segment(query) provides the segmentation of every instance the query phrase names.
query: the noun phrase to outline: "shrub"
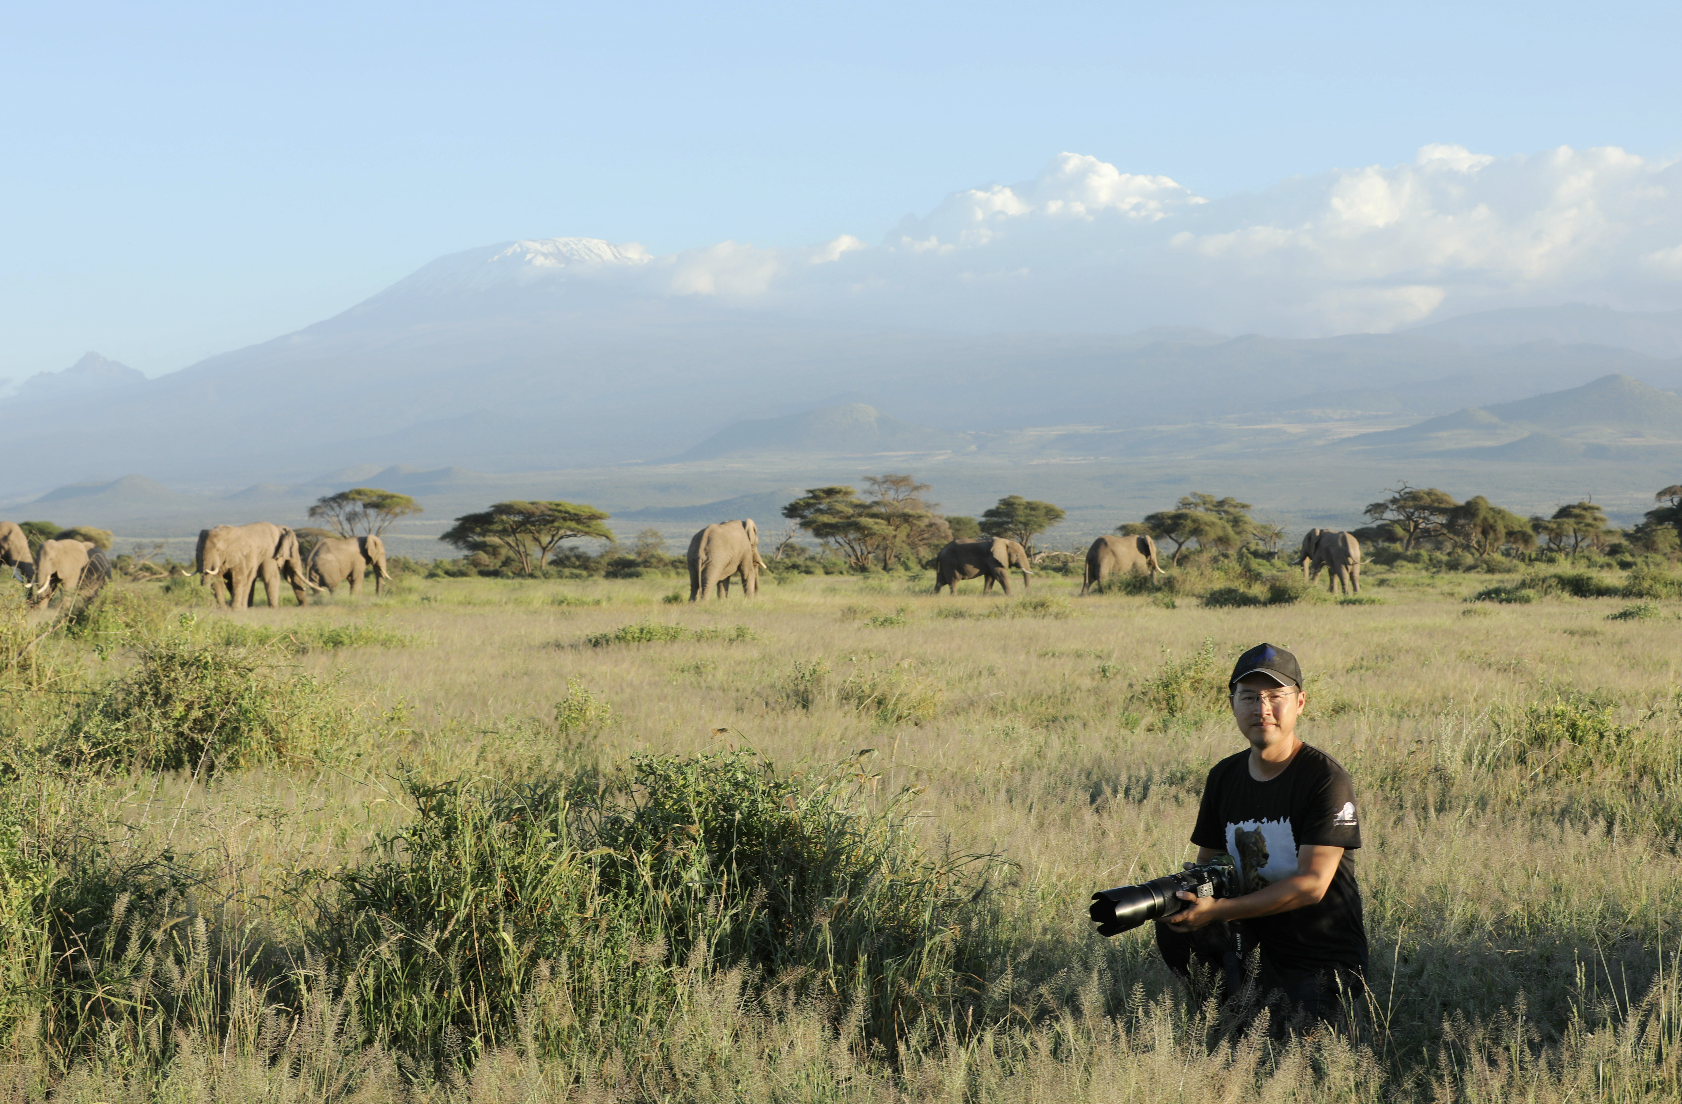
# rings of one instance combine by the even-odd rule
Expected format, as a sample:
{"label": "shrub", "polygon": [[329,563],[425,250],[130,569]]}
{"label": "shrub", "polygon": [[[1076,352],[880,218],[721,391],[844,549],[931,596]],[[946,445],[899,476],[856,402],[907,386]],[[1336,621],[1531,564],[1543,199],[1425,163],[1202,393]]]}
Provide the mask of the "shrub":
{"label": "shrub", "polygon": [[1264,605],[1266,600],[1238,587],[1227,586],[1212,590],[1204,595],[1201,600],[1203,606],[1211,608],[1239,608]]}
{"label": "shrub", "polygon": [[1009,615],[1015,617],[1026,617],[1050,619],[1066,619],[1073,615],[1073,610],[1067,601],[1053,596],[1036,595],[1024,597],[1010,606]]}
{"label": "shrub", "polygon": [[830,667],[822,659],[809,662],[796,661],[785,681],[783,696],[790,704],[808,711],[825,696]]}
{"label": "shrub", "polygon": [[350,714],[332,687],[286,664],[277,648],[193,643],[184,631],[141,646],[136,667],[102,691],[76,716],[64,755],[156,769],[234,768],[256,762],[303,758],[348,725]]}
{"label": "shrub", "polygon": [[1649,602],[1642,602],[1627,606],[1616,612],[1608,615],[1608,619],[1618,621],[1650,620],[1660,616],[1660,608]]}
{"label": "shrub", "polygon": [[1672,598],[1682,594],[1682,580],[1663,568],[1649,564],[1640,564],[1630,571],[1622,588],[1622,596],[1631,598],[1654,599]]}
{"label": "shrub", "polygon": [[1170,653],[1166,653],[1162,664],[1133,694],[1134,699],[1166,718],[1175,719],[1207,714],[1221,709],[1226,693],[1226,685],[1215,656],[1213,640],[1205,639],[1196,652],[1182,660],[1175,660]]}
{"label": "shrub", "polygon": [[572,594],[561,594],[551,598],[550,604],[559,607],[599,607],[607,604],[607,599],[603,597],[588,597]]}
{"label": "shrub", "polygon": [[1094,593],[1104,594],[1148,595],[1158,590],[1158,583],[1148,574],[1132,570],[1124,572],[1116,572],[1107,576],[1092,589]]}
{"label": "shrub", "polygon": [[758,639],[758,634],[749,627],[739,624],[728,629],[717,627],[690,629],[674,624],[653,622],[646,619],[607,631],[586,636],[584,642],[592,647],[604,647],[622,644],[635,644],[682,641],[704,641],[717,640],[740,642]]}
{"label": "shrub", "polygon": [[827,1009],[835,1025],[891,1050],[927,1014],[944,1012],[960,999],[964,971],[980,969],[958,923],[975,889],[970,858],[935,860],[923,853],[906,821],[906,792],[877,815],[858,805],[857,759],[798,784],[746,751],[696,758],[640,756],[608,787],[584,776],[514,785],[485,779],[405,784],[417,814],[413,824],[382,840],[370,862],[340,876],[317,933],[330,970],[342,978],[354,1028],[439,1073],[517,1040],[538,1057],[568,1057],[616,1045],[639,1055],[661,1045],[660,1027],[702,993],[710,972],[744,968],[750,1005],[776,987],[793,1000]]}
{"label": "shrub", "polygon": [[1505,604],[1527,604],[1535,601],[1537,596],[1535,592],[1520,585],[1501,585],[1481,590],[1466,600],[1470,602],[1491,602]]}
{"label": "shrub", "polygon": [[1600,766],[1621,766],[1641,758],[1645,743],[1638,727],[1617,723],[1615,704],[1588,691],[1572,689],[1548,701],[1539,701],[1495,717],[1497,733],[1520,763],[1540,773],[1570,777],[1581,776]]}
{"label": "shrub", "polygon": [[892,613],[873,616],[868,619],[867,624],[872,627],[895,627],[907,624],[907,619],[904,615],[907,607],[901,606]]}
{"label": "shrub", "polygon": [[554,714],[554,728],[557,733],[565,735],[590,732],[604,727],[612,721],[612,706],[586,687],[580,679],[568,679],[566,695],[556,704]]}
{"label": "shrub", "polygon": [[336,625],[302,624],[284,628],[228,620],[215,622],[211,634],[216,642],[237,647],[271,648],[302,654],[314,651],[330,651],[354,647],[407,647],[415,642],[413,637],[385,627],[358,623],[348,623]]}
{"label": "shrub", "polygon": [[1293,604],[1309,596],[1313,591],[1312,584],[1299,573],[1293,572],[1277,573],[1266,579],[1266,604],[1271,605]]}

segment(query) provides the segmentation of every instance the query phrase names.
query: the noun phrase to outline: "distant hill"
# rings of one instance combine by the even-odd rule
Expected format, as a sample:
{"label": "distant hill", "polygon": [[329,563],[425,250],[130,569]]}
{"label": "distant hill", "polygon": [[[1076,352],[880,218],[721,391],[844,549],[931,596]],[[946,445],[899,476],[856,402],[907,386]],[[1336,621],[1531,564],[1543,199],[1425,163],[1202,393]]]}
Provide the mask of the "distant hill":
{"label": "distant hill", "polygon": [[1510,346],[1543,340],[1567,344],[1584,344],[1629,349],[1660,358],[1682,357],[1682,311],[1638,313],[1585,304],[1565,304],[1547,308],[1514,308],[1474,313],[1414,327],[1406,332],[1450,342],[1478,346]]}
{"label": "distant hill", "polygon": [[838,455],[865,456],[886,453],[948,452],[969,448],[971,437],[915,425],[891,417],[864,403],[851,403],[775,418],[738,421],[671,460],[675,462],[797,454],[829,453]]}
{"label": "distant hill", "polygon": [[193,507],[203,503],[204,497],[185,494],[140,475],[130,475],[114,481],[72,484],[59,487],[35,499],[30,505],[47,506],[58,504],[73,504],[78,511],[105,509],[127,511],[137,506],[154,509],[167,509],[180,506]]}
{"label": "distant hill", "polygon": [[1670,450],[1682,445],[1682,398],[1621,374],[1612,374],[1578,387],[1484,408],[1469,408],[1397,429],[1351,436],[1339,444],[1344,449],[1378,451],[1399,456],[1432,456],[1549,464],[1567,462],[1591,453],[1605,456],[1609,447],[1627,455],[1639,455],[1644,447],[1663,446]]}
{"label": "distant hill", "polygon": [[23,381],[7,401],[13,404],[30,404],[49,400],[71,398],[133,385],[144,382],[146,377],[138,370],[102,356],[90,350],[70,367],[57,372],[41,372]]}

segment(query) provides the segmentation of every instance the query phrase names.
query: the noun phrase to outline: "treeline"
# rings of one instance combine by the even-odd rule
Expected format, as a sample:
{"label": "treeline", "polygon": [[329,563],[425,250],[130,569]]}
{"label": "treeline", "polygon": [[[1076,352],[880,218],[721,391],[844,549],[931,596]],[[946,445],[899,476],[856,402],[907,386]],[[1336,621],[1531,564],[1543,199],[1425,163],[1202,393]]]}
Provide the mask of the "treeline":
{"label": "treeline", "polygon": [[[1416,488],[1404,483],[1364,509],[1369,524],[1354,530],[1369,562],[1414,564],[1452,570],[1497,568],[1514,561],[1682,556],[1682,484],[1663,488],[1640,524],[1627,530],[1612,526],[1601,507],[1588,500],[1562,505],[1549,515],[1522,516],[1478,494],[1462,502],[1438,488]],[[771,538],[765,561],[772,573],[832,573],[926,568],[947,541],[985,536],[1013,538],[1037,556],[1036,541],[1066,516],[1058,505],[1010,494],[977,517],[945,514],[928,496],[931,486],[904,472],[865,477],[862,490],[844,484],[812,488],[782,509],[786,527]],[[610,515],[592,506],[561,502],[509,502],[460,518],[441,538],[464,552],[460,558],[433,562],[432,576],[490,575],[630,578],[652,573],[681,573],[685,568],[683,549],[669,549],[658,530],[642,530],[629,546],[620,543],[605,523]],[[1295,554],[1300,535],[1254,517],[1252,503],[1195,491],[1168,508],[1116,527],[1123,534],[1147,534],[1160,544],[1170,565],[1237,554],[1272,559]],[[608,542],[598,553],[563,544],[579,537]],[[1075,555],[1054,556],[1071,569]]]}
{"label": "treeline", "polygon": [[[772,538],[766,564],[772,573],[835,573],[922,568],[948,541],[990,535],[1018,540],[1032,555],[1034,539],[1063,519],[1066,511],[1050,503],[1008,495],[979,517],[944,514],[926,496],[931,487],[908,474],[889,473],[865,478],[863,492],[845,484],[813,488],[781,510],[787,526]],[[463,552],[459,558],[435,561],[427,571],[432,578],[473,575],[632,578],[648,574],[673,574],[686,571],[685,549],[669,549],[659,530],[641,530],[630,545],[621,544],[606,523],[611,515],[591,505],[551,501],[499,503],[484,511],[463,516],[439,538]],[[597,553],[563,543],[583,537],[608,543]],[[800,542],[802,533],[816,541],[816,547]]]}

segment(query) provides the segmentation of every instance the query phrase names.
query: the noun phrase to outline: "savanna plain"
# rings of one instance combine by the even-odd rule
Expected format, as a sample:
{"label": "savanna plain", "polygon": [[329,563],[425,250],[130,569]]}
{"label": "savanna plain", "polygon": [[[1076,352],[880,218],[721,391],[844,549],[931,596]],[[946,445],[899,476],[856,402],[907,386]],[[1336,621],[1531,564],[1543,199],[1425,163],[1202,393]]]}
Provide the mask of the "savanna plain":
{"label": "savanna plain", "polygon": [[[10,1099],[76,1101],[1344,1101],[1673,1100],[1682,1095],[1678,917],[1682,915],[1682,601],[1575,596],[1531,581],[1528,601],[1470,600],[1524,591],[1522,580],[1369,566],[1359,600],[1293,589],[1271,604],[1221,604],[1134,584],[1082,599],[1077,578],[1040,573],[1026,592],[934,598],[932,573],[767,577],[755,600],[671,602],[682,580],[399,579],[381,595],[224,613],[191,581],[115,582],[85,609],[31,613],[5,598],[0,933],[5,942],[3,1091]],[[1237,651],[1262,640],[1293,648],[1309,673],[1302,736],[1351,770],[1363,808],[1358,869],[1372,949],[1371,993],[1351,1024],[1278,1043],[1193,1000],[1158,960],[1148,929],[1101,940],[1085,914],[1092,891],[1167,873],[1194,854],[1188,839],[1206,769],[1242,746],[1224,706],[1224,677]]]}

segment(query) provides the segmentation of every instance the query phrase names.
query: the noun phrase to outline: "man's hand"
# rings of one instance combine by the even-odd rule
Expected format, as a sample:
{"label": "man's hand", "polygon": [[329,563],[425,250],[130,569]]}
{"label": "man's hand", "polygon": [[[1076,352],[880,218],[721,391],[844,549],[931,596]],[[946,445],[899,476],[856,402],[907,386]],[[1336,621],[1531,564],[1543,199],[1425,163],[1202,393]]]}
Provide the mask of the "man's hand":
{"label": "man's hand", "polygon": [[1212,897],[1198,897],[1190,891],[1182,890],[1175,895],[1180,899],[1189,902],[1185,908],[1165,921],[1172,930],[1188,933],[1198,930],[1217,920],[1216,899]]}

